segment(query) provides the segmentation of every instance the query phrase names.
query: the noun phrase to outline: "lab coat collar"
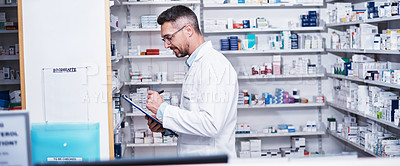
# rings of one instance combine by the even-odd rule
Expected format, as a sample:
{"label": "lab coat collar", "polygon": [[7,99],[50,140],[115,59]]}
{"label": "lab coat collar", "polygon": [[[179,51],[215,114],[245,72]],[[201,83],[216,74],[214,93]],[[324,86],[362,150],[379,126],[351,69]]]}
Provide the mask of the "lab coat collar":
{"label": "lab coat collar", "polygon": [[186,61],[187,62],[185,62],[189,69],[191,67],[194,61],[199,53],[201,49],[207,42],[205,42],[199,46],[189,57]]}

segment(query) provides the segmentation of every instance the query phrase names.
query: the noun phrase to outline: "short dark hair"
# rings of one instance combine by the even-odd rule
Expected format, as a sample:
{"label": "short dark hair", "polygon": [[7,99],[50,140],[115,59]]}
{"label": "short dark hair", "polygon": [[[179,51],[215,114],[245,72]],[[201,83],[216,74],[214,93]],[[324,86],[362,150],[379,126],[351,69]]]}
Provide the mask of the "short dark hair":
{"label": "short dark hair", "polygon": [[177,5],[170,8],[161,13],[158,17],[157,22],[159,25],[163,25],[166,22],[171,22],[175,23],[175,21],[181,18],[186,18],[195,30],[196,32],[200,34],[201,32],[200,33],[199,25],[196,14],[189,8],[185,6],[181,5]]}

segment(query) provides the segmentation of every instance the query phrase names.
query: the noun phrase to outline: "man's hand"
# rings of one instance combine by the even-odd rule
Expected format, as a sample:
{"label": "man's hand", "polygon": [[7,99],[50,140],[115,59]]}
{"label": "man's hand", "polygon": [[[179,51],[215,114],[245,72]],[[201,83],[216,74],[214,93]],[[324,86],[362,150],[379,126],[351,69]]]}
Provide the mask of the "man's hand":
{"label": "man's hand", "polygon": [[[161,125],[154,121],[150,118],[146,116],[145,117],[147,121],[148,119],[148,125],[151,131],[154,132],[164,132],[167,130],[165,129],[161,126]],[[157,118],[155,117],[157,116],[153,115],[154,118]]]}
{"label": "man's hand", "polygon": [[163,102],[165,102],[163,98],[158,93],[158,92],[150,90],[148,91],[147,102],[146,107],[152,112],[155,114],[157,114],[158,109]]}

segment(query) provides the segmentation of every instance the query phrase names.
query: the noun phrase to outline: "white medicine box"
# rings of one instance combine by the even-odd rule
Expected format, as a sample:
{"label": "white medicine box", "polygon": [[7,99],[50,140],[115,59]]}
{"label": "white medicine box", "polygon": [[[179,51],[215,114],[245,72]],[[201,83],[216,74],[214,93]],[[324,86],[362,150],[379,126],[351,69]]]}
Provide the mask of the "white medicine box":
{"label": "white medicine box", "polygon": [[11,103],[20,103],[21,101],[21,92],[20,90],[16,90],[10,93],[10,99]]}

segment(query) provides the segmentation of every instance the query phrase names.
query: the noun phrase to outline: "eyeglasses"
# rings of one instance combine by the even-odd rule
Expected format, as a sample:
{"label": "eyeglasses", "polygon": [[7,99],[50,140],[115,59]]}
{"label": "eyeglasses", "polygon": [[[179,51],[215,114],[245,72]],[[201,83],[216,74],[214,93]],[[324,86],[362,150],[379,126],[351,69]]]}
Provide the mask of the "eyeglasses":
{"label": "eyeglasses", "polygon": [[166,37],[161,39],[161,40],[169,45],[171,44],[171,42],[173,35],[174,35],[180,31],[185,27],[186,27],[186,25],[184,26],[175,32],[170,35]]}

